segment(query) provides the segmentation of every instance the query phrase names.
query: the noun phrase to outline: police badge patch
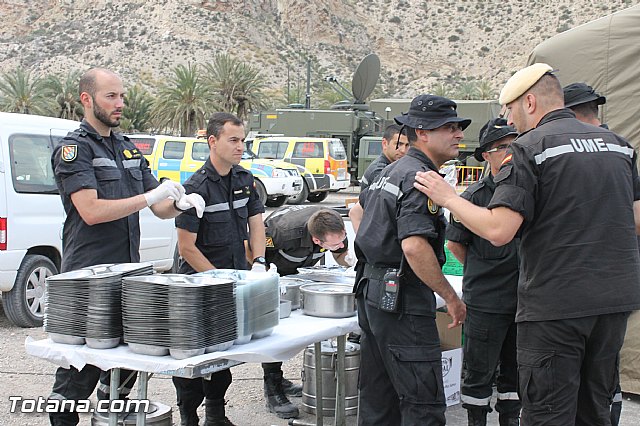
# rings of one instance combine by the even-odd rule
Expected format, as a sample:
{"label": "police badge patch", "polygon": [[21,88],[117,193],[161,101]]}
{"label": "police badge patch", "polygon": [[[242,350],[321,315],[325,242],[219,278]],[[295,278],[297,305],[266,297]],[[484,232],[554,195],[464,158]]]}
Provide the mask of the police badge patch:
{"label": "police badge patch", "polygon": [[62,147],[61,152],[61,159],[66,162],[71,162],[75,160],[77,156],[77,145],[66,145]]}
{"label": "police badge patch", "polygon": [[429,198],[428,201],[428,210],[432,215],[436,215],[437,214],[439,210],[439,206],[436,204]]}

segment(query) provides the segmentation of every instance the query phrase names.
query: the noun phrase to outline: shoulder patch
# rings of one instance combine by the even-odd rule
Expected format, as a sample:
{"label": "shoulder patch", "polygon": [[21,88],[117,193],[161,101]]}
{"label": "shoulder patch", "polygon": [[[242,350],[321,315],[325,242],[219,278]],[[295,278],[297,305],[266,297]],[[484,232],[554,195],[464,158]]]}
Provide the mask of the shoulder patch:
{"label": "shoulder patch", "polygon": [[505,157],[501,163],[501,166],[507,164],[505,163],[509,163],[512,160],[513,154],[512,155],[511,153],[506,156]]}
{"label": "shoulder patch", "polygon": [[433,215],[434,215],[438,214],[439,210],[439,206],[435,203],[429,198],[428,201],[428,211]]}
{"label": "shoulder patch", "polygon": [[66,162],[70,162],[74,161],[77,157],[78,149],[77,145],[64,145],[61,149],[61,159]]}
{"label": "shoulder patch", "polygon": [[267,236],[266,239],[266,247],[273,248],[275,247],[273,240],[274,239],[270,236]]}

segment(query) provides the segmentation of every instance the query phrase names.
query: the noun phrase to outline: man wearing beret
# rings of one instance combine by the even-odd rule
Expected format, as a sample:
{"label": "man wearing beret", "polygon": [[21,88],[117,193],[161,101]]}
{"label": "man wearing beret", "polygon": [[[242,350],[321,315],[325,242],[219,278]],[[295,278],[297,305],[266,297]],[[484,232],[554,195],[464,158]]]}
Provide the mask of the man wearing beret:
{"label": "man wearing beret", "polygon": [[565,108],[562,88],[550,65],[538,63],[516,72],[502,89],[499,100],[509,111],[509,120],[521,134],[511,147],[496,178],[497,189],[487,208],[475,206],[451,191],[441,177],[430,173],[417,177],[416,185],[438,203],[447,208],[469,229],[498,246],[508,243],[519,232],[521,236],[517,320],[517,354],[520,394],[522,398],[522,423],[528,425],[575,425],[609,424],[609,407],[613,390],[617,356],[622,345],[629,313],[640,308],[640,260],[635,233],[640,229],[640,183],[637,172],[635,152],[625,139],[603,128],[580,122],[572,111]]}
{"label": "man wearing beret", "polygon": [[[576,114],[576,118],[583,122],[602,127],[606,129],[608,128],[606,124],[602,124],[598,117],[598,106],[606,104],[606,98],[600,95],[590,86],[585,83],[579,82],[569,84],[563,88],[564,95],[565,107],[570,109]],[[616,386],[613,394],[611,406],[611,426],[618,426],[620,418],[622,406],[622,395],[619,378],[619,369],[617,368],[615,374],[615,382]]]}
{"label": "man wearing beret", "polygon": [[355,240],[355,247],[358,261],[355,291],[357,300],[359,324],[362,330],[361,345],[361,373],[359,377],[359,425],[413,425],[432,426],[445,424],[445,402],[442,378],[441,351],[435,320],[435,292],[443,298],[453,322],[450,327],[456,326],[464,321],[467,309],[442,273],[441,268],[445,262],[444,245],[446,222],[441,207],[413,188],[416,171],[438,170],[445,161],[456,158],[463,131],[472,120],[457,117],[456,103],[446,98],[430,95],[421,95],[412,100],[408,114],[395,118],[397,123],[406,128],[410,147],[406,155],[385,168],[374,183],[360,195],[359,202],[363,209],[363,215]]}
{"label": "man wearing beret", "polygon": [[[465,340],[463,348],[466,371],[461,388],[462,405],[468,412],[468,426],[486,426],[487,413],[492,411],[490,404],[494,374],[499,364],[499,371],[496,378],[497,388],[497,401],[495,407],[499,414],[500,426],[518,426],[521,405],[517,392],[516,330],[515,317],[517,300],[518,262],[517,238],[502,247],[493,246],[490,242],[467,229],[456,217],[452,216],[447,229],[447,246],[454,256],[464,265],[463,288],[463,300],[468,308],[465,323]],[[495,191],[496,185],[494,180],[506,155],[507,150],[517,135],[516,129],[508,125],[504,118],[495,118],[486,123],[480,131],[480,145],[474,152],[475,159],[489,163],[489,173],[480,181],[473,184],[460,195],[479,207],[488,205]]]}

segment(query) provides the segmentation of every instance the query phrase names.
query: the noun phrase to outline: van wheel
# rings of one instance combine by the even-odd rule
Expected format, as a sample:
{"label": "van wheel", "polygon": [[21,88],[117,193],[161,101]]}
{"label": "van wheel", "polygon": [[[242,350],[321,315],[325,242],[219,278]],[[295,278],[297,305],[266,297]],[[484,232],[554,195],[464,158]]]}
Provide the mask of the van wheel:
{"label": "van wheel", "polygon": [[314,203],[318,203],[323,201],[327,198],[329,191],[320,191],[322,192],[317,192],[309,194],[307,198],[308,201]]}
{"label": "van wheel", "polygon": [[4,310],[7,317],[12,323],[20,327],[37,327],[42,326],[44,313],[45,289],[46,283],[45,279],[50,276],[57,274],[58,270],[51,260],[44,256],[38,255],[27,255],[19,267],[14,286],[9,292],[3,292],[2,299]]}
{"label": "van wheel", "polygon": [[267,199],[266,204],[267,207],[280,207],[286,202],[287,198],[288,197],[284,195],[282,196],[274,197]]}
{"label": "van wheel", "polygon": [[309,190],[307,185],[306,182],[303,185],[302,191],[297,195],[293,196],[289,196],[287,199],[287,204],[298,205],[303,204],[307,198],[309,194]]}
{"label": "van wheel", "polygon": [[267,199],[267,194],[266,190],[264,186],[260,181],[256,180],[255,181],[255,186],[259,199],[262,204],[262,205],[266,205]]}

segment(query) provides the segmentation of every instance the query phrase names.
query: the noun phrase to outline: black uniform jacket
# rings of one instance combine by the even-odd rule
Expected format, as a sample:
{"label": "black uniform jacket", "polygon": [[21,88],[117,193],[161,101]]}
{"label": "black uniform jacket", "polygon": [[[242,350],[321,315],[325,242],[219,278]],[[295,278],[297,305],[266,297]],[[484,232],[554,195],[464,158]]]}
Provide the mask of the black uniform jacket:
{"label": "black uniform jacket", "polygon": [[[359,202],[365,211],[355,241],[356,253],[359,261],[377,268],[398,268],[403,263],[403,276],[400,283],[401,295],[401,310],[405,313],[435,316],[435,298],[431,289],[419,280],[410,268],[408,262],[402,262],[403,254],[401,246],[402,239],[412,236],[421,236],[428,240],[433,249],[440,266],[445,263],[444,244],[446,222],[441,208],[413,187],[416,171],[438,170],[428,157],[421,151],[412,147],[405,156],[385,168],[375,183],[360,195]],[[366,297],[370,305],[378,303],[382,282],[370,280]]]}
{"label": "black uniform jacket", "polygon": [[[276,265],[280,275],[288,275],[298,273],[297,268],[301,267],[312,266],[325,256],[326,250],[313,243],[312,238],[307,228],[307,224],[311,216],[323,208],[318,206],[287,206],[272,213],[265,221],[267,242],[266,243],[266,259],[268,264],[272,263]],[[344,247],[332,251],[332,253],[345,253],[348,249],[348,239],[343,240]]]}
{"label": "black uniform jacket", "polygon": [[52,155],[52,166],[66,215],[63,232],[63,256],[61,273],[100,263],[115,263],[138,262],[140,258],[139,253],[140,236],[139,217],[137,212],[121,219],[89,226],[83,221],[71,200],[70,195],[82,189],[95,189],[99,199],[123,199],[141,194],[158,186],[158,182],[152,174],[145,159],[132,142],[121,135],[112,133],[111,138],[103,138],[84,120],[78,129],[68,134],[56,147]]}
{"label": "black uniform jacket", "polygon": [[[211,163],[208,158],[204,165],[187,180],[184,185],[187,194],[195,192],[202,196],[206,205],[204,213],[201,219],[196,216],[195,209],[190,209],[174,219],[177,227],[197,234],[196,246],[202,253],[217,269],[247,269],[248,264],[245,255],[244,241],[248,239],[248,218],[265,211],[255,189],[254,179],[251,173],[239,165],[234,165],[230,172],[230,188],[226,187],[225,183]],[[196,271],[183,259],[179,268],[180,273],[190,274]]]}
{"label": "black uniform jacket", "polygon": [[368,166],[368,167],[363,174],[360,184],[361,188],[361,192],[363,191],[376,180],[380,173],[385,167],[391,163],[387,157],[382,153]]}
{"label": "black uniform jacket", "polygon": [[517,321],[557,320],[636,310],[640,308],[640,262],[634,225],[633,202],[640,199],[640,189],[634,149],[621,137],[608,130],[578,121],[571,110],[563,109],[549,112],[535,128],[518,136],[495,179],[497,188],[488,208],[503,206],[522,214],[520,257],[521,264],[519,281]]}
{"label": "black uniform jacket", "polygon": [[[466,305],[482,312],[504,314],[515,314],[517,302],[518,268],[519,268],[518,251],[519,238],[516,238],[504,246],[496,247],[486,240],[469,231],[453,214],[446,233],[447,240],[463,244],[466,248],[463,282],[463,299]],[[490,172],[486,177],[470,186],[460,195],[476,205],[484,207],[490,202],[496,186]]]}

